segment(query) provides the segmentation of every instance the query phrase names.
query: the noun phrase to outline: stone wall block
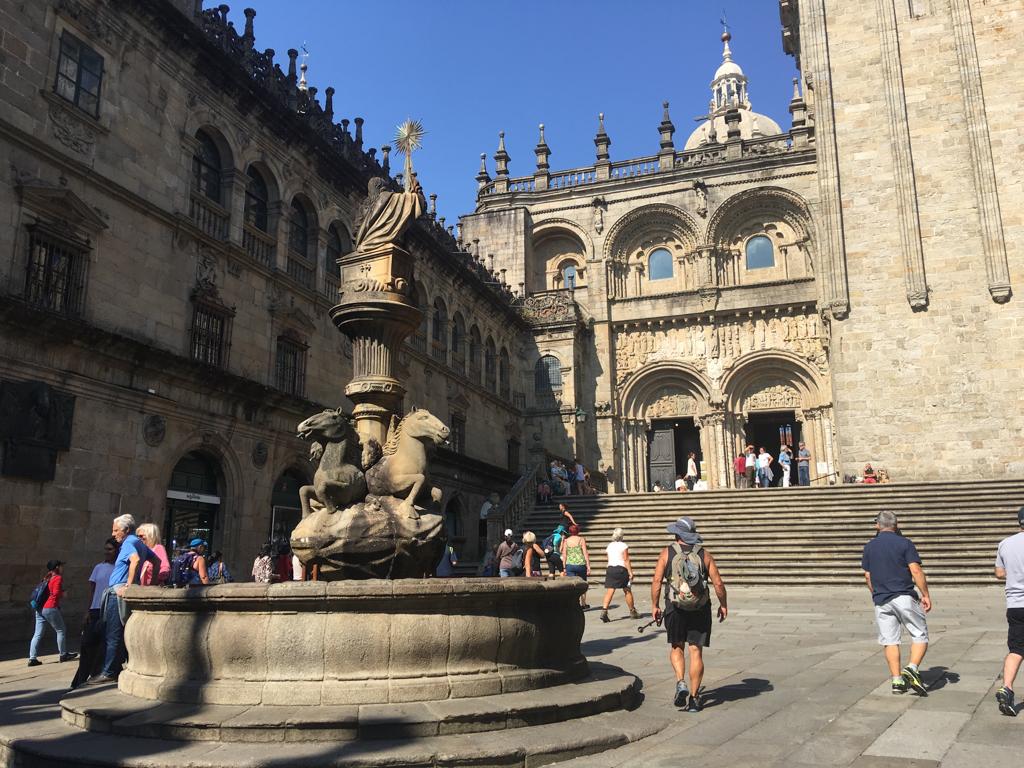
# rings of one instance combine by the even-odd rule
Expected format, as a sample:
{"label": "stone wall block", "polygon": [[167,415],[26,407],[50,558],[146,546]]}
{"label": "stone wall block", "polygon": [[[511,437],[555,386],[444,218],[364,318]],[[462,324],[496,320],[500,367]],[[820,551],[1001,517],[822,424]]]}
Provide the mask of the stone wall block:
{"label": "stone wall block", "polygon": [[[268,615],[266,640],[269,649],[290,648],[287,656],[281,655],[280,650],[268,652],[267,661],[267,678],[271,681],[318,681],[323,681],[325,649],[324,636],[326,617],[323,613],[297,613],[275,612]],[[286,693],[284,700],[289,700]]]}

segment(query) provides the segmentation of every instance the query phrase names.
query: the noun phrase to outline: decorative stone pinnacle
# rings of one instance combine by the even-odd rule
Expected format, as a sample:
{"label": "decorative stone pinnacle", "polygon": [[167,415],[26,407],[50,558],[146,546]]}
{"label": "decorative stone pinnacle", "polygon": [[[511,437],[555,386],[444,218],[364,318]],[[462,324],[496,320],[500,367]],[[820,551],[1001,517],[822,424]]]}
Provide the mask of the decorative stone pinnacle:
{"label": "decorative stone pinnacle", "polygon": [[669,101],[663,101],[663,121],[670,121],[669,110]]}
{"label": "decorative stone pinnacle", "polygon": [[599,116],[599,120],[598,133],[601,134],[605,133],[604,118],[604,113],[600,111]]}
{"label": "decorative stone pinnacle", "polygon": [[505,151],[504,136],[505,136],[504,131],[499,131],[499,141],[498,152],[502,152]]}
{"label": "decorative stone pinnacle", "polygon": [[792,80],[793,84],[793,91],[792,100],[796,101],[800,99],[801,97],[799,89],[799,80],[795,76]]}
{"label": "decorative stone pinnacle", "polygon": [[540,122],[539,127],[539,137],[538,144],[545,144],[544,128],[544,124]]}
{"label": "decorative stone pinnacle", "polygon": [[597,151],[597,159],[599,162],[604,161],[608,161],[609,157],[609,149],[611,141],[605,130],[604,121],[604,114],[602,111],[599,115],[599,121],[598,132],[594,140]]}

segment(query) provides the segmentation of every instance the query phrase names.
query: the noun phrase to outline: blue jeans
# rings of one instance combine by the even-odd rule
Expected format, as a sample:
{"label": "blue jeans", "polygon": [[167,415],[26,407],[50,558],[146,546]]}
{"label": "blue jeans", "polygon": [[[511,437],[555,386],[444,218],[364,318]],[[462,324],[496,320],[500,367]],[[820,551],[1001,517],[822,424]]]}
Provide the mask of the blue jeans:
{"label": "blue jeans", "polygon": [[809,465],[805,464],[798,464],[798,482],[800,486],[810,486],[810,480]]}
{"label": "blue jeans", "polygon": [[499,569],[499,577],[510,577],[513,575],[510,569]]}
{"label": "blue jeans", "polygon": [[576,565],[574,564],[567,564],[565,567],[566,576],[575,576],[587,581],[587,568],[585,564]]}
{"label": "blue jeans", "polygon": [[65,623],[59,608],[44,608],[41,612],[37,612],[35,616],[35,630],[30,645],[30,659],[37,659],[39,644],[43,636],[46,624],[50,625],[56,631],[58,650],[61,656],[66,655],[66,632]]}
{"label": "blue jeans", "polygon": [[112,591],[107,594],[103,609],[105,627],[106,647],[104,662],[101,674],[107,676],[115,676],[119,673],[124,662],[125,653],[124,642],[124,627],[121,621],[116,593]]}

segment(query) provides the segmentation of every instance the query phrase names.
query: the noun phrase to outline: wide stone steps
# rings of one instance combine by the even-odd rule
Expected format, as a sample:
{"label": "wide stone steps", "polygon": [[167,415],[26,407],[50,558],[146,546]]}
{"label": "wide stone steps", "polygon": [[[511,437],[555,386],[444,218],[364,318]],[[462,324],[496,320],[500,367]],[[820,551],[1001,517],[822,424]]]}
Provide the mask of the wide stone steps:
{"label": "wide stone steps", "polygon": [[[658,553],[672,540],[664,526],[683,515],[691,516],[729,584],[863,584],[860,559],[864,544],[874,533],[874,517],[884,509],[897,513],[902,531],[916,542],[930,582],[942,584],[994,584],[993,569],[996,543],[1017,530],[1016,512],[1024,503],[1024,480],[997,480],[803,488],[571,497],[565,500],[588,542],[591,553],[591,584],[603,582],[605,567],[605,548],[615,527],[624,528],[638,584],[649,583]],[[521,529],[534,531],[541,542],[560,520],[556,503],[536,507]]]}

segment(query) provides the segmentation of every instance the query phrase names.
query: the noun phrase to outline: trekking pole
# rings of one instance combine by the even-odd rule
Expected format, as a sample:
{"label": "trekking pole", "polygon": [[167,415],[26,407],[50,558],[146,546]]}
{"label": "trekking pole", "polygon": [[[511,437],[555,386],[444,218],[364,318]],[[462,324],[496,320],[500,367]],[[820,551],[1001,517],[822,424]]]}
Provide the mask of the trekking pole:
{"label": "trekking pole", "polygon": [[638,627],[638,632],[642,634],[646,628],[656,624],[660,627],[662,621],[659,619],[652,618],[652,620],[642,626]]}

